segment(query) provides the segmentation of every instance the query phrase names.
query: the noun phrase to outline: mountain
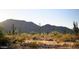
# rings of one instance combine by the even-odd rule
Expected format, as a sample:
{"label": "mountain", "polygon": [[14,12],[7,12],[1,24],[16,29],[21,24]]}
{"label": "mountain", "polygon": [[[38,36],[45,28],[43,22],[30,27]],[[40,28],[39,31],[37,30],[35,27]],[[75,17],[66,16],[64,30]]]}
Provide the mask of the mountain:
{"label": "mountain", "polygon": [[74,32],[70,29],[66,27],[59,26],[55,26],[48,24],[45,25],[40,27],[41,26],[39,26],[32,22],[28,22],[21,20],[8,19],[0,23],[0,27],[1,25],[3,27],[5,32],[11,31],[12,29],[12,27],[13,23],[17,31],[22,32],[30,32],[39,33],[37,32],[47,33],[55,31],[63,33],[70,33]]}
{"label": "mountain", "polygon": [[58,26],[54,26],[47,24],[43,26],[42,27],[42,32],[47,32],[47,33],[56,31],[62,33],[73,33],[72,29],[70,29],[66,27]]}
{"label": "mountain", "polygon": [[21,20],[8,19],[8,20],[1,22],[1,26],[3,27],[5,31],[11,31],[12,29],[12,27],[13,23],[16,29],[17,30],[23,32],[37,32],[37,31],[39,27],[39,26],[31,22],[28,22]]}

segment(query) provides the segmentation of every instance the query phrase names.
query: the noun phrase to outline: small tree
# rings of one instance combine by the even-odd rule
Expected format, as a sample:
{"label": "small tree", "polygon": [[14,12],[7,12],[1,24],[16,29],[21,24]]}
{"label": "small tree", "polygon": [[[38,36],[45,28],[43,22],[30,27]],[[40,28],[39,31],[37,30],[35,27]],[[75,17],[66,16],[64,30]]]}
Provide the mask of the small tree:
{"label": "small tree", "polygon": [[0,30],[0,38],[4,36],[3,32]]}
{"label": "small tree", "polygon": [[76,35],[79,34],[78,22],[77,24],[77,22],[73,22],[73,27],[74,25],[73,30]]}

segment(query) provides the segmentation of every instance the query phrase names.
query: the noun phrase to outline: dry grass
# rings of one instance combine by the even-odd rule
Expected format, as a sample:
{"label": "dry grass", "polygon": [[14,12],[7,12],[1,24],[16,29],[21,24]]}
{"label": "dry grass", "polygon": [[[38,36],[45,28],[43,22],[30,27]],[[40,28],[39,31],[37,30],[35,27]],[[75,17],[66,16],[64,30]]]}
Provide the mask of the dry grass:
{"label": "dry grass", "polygon": [[9,38],[7,39],[9,40],[11,44],[10,44],[9,48],[79,48],[79,35],[69,34],[63,34],[59,33],[55,34],[54,33],[44,34],[30,34],[22,33],[24,34],[16,35],[5,35],[5,38]]}

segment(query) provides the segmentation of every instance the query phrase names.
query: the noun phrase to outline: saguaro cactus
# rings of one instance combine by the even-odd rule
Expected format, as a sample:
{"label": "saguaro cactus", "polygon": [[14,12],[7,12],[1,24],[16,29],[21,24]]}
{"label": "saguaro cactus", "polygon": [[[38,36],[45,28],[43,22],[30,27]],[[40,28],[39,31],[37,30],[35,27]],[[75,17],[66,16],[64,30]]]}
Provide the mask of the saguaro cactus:
{"label": "saguaro cactus", "polygon": [[41,33],[41,23],[39,23],[39,27],[40,25],[39,29],[39,33]]}
{"label": "saguaro cactus", "polygon": [[74,32],[76,35],[79,34],[78,22],[77,24],[77,22],[73,22],[73,26],[75,26],[73,28]]}
{"label": "saguaro cactus", "polygon": [[15,34],[15,29],[16,29],[13,23],[12,26],[12,34]]}

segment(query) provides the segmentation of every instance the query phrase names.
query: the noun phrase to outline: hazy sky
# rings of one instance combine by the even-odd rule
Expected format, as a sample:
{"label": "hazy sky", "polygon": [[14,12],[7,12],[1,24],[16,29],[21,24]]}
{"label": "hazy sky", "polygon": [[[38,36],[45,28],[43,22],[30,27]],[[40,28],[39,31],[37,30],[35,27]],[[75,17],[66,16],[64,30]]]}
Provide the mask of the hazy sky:
{"label": "hazy sky", "polygon": [[8,9],[10,10],[6,9],[4,10],[0,10],[0,22],[1,22],[7,19],[15,19],[20,20],[31,21],[37,24],[41,23],[41,25],[49,24],[54,25],[61,26],[65,26],[71,28],[73,27],[73,21],[77,21],[79,24],[79,10],[77,9],[78,10],[74,9],[29,9],[31,10],[27,9],[22,10],[24,9]]}

